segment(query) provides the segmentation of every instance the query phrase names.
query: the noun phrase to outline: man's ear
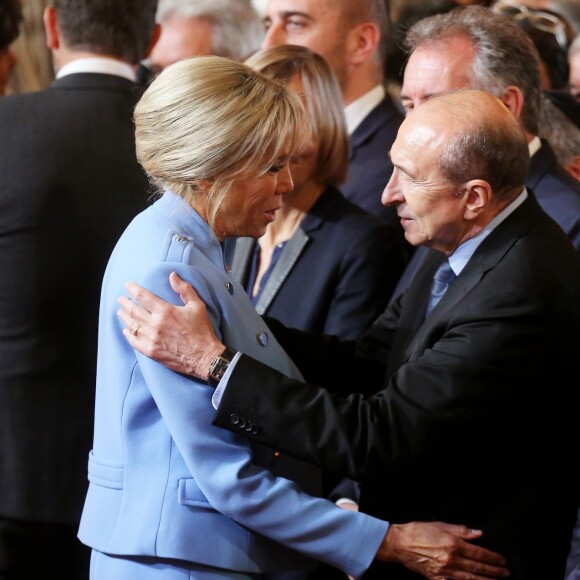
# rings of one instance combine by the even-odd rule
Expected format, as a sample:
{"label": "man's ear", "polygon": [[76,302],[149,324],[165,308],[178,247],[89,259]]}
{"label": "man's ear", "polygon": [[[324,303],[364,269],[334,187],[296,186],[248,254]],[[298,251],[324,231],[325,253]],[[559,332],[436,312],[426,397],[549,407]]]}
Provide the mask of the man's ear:
{"label": "man's ear", "polygon": [[509,85],[505,90],[500,99],[518,120],[522,119],[521,118],[524,102],[524,96],[520,88],[512,85]]}
{"label": "man's ear", "polygon": [[347,38],[347,52],[350,64],[358,65],[363,63],[373,56],[380,41],[380,32],[378,27],[372,22],[365,22],[356,26],[349,30]]}
{"label": "man's ear", "polygon": [[476,180],[471,180],[464,185],[461,189],[464,191],[465,203],[464,219],[469,220],[473,220],[480,216],[483,211],[489,206],[492,195],[492,189],[489,183],[483,180],[478,179]]}
{"label": "man's ear", "polygon": [[55,8],[49,5],[45,9],[43,15],[47,46],[50,50],[58,49],[60,45],[60,37],[57,24],[57,16]]}
{"label": "man's ear", "polygon": [[156,23],[152,33],[149,45],[143,58],[149,57],[153,49],[157,43],[160,37],[161,33],[161,24]]}

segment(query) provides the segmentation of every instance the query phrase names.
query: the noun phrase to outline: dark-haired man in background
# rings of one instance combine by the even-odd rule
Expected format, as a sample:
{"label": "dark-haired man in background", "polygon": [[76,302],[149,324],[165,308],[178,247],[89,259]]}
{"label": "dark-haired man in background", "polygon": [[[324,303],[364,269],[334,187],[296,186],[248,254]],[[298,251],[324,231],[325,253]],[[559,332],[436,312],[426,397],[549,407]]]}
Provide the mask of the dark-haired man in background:
{"label": "dark-haired man in background", "polygon": [[47,90],[0,99],[0,265],[0,577],[21,580],[43,577],[47,572],[62,580],[88,579],[89,550],[79,542],[76,536],[87,485],[86,464],[92,443],[98,307],[102,275],[112,247],[132,217],[147,205],[148,181],[136,160],[132,114],[137,99],[135,65],[147,55],[159,33],[155,21],[156,0],[54,0],[44,15],[48,46],[52,51],[57,78]]}

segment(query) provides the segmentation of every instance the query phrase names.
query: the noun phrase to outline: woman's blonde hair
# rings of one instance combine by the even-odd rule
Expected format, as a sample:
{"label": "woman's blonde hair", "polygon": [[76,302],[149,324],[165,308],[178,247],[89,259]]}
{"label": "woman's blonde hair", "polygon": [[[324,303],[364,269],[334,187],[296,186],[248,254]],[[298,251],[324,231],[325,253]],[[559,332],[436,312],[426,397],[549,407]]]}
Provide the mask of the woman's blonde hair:
{"label": "woman's blonde hair", "polygon": [[279,83],[269,79],[251,67],[223,57],[209,56],[190,58],[170,65],[155,79],[144,93],[135,109],[136,142],[137,158],[154,184],[163,189],[169,189],[190,201],[202,199],[200,184],[204,184],[204,199],[209,224],[213,227],[219,206],[233,184],[235,177],[250,169],[257,175],[265,174],[286,150],[292,154],[309,132],[306,117],[299,97]]}
{"label": "woman's blonde hair", "polygon": [[348,164],[348,138],[340,88],[334,73],[323,57],[305,47],[290,45],[283,45],[260,50],[244,62],[268,77],[288,84],[295,75],[300,75],[305,92],[303,96],[309,116],[312,131],[319,144],[319,153],[317,178],[326,185],[339,185],[345,181]]}

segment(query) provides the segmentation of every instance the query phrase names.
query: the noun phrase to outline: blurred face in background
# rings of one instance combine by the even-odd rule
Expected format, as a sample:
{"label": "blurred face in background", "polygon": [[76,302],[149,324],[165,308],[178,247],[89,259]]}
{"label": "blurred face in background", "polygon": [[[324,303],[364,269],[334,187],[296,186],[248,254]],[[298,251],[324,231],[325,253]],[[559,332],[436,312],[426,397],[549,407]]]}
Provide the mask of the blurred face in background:
{"label": "blurred face in background", "polygon": [[268,0],[263,21],[266,29],[266,34],[261,47],[265,48],[287,44],[292,44],[306,47],[321,55],[326,60],[333,70],[342,88],[345,84],[347,72],[346,57],[346,33],[341,10],[341,1],[335,0]]}
{"label": "blurred face in background", "polygon": [[153,49],[150,56],[151,70],[156,74],[171,64],[188,57],[212,54],[212,23],[207,20],[198,18],[183,18],[175,15],[162,24],[160,37]]}
{"label": "blurred face in background", "polygon": [[470,88],[470,75],[475,55],[475,50],[469,38],[463,35],[458,35],[437,43],[420,46],[412,53],[405,68],[403,83],[401,91],[401,101],[407,114],[418,107],[426,100],[432,96],[463,88]]}

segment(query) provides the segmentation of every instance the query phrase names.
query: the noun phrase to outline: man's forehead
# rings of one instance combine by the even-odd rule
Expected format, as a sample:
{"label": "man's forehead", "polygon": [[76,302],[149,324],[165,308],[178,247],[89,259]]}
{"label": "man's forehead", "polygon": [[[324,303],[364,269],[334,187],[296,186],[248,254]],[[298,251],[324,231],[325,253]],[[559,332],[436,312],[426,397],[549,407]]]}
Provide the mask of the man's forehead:
{"label": "man's forehead", "polygon": [[300,15],[306,16],[315,19],[320,16],[327,15],[332,12],[339,12],[342,0],[269,0],[264,11],[266,16],[271,18],[283,16]]}
{"label": "man's forehead", "polygon": [[450,117],[448,108],[432,101],[428,102],[409,114],[405,119],[399,129],[398,134],[392,149],[411,149],[417,151],[425,151],[425,147],[436,146],[442,141],[444,141],[449,132],[454,120],[452,116]]}
{"label": "man's forehead", "polygon": [[453,46],[448,44],[437,44],[429,46],[420,47],[413,52],[410,57],[404,73],[401,97],[415,97],[420,96],[424,98],[459,88],[469,86],[473,62],[473,53],[467,50],[461,52],[453,51]]}

